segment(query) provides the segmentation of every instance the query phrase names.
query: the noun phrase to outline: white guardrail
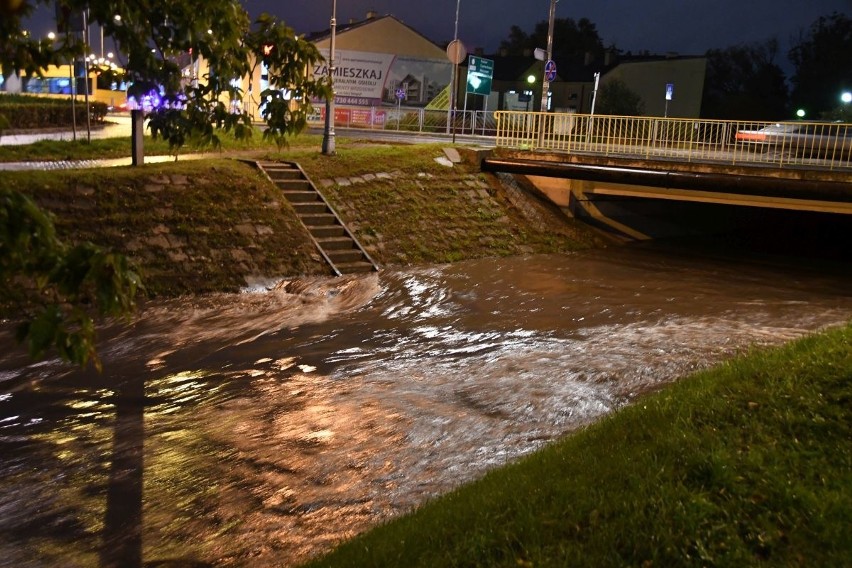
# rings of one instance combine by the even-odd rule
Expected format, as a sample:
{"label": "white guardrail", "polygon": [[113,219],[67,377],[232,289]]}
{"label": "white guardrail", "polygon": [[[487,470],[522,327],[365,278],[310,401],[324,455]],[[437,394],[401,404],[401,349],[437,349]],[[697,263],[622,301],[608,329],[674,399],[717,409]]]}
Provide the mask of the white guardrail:
{"label": "white guardrail", "polygon": [[575,114],[571,113],[539,113],[496,111],[496,146],[508,148],[552,150],[623,157],[676,159],[680,161],[719,162],[733,164],[762,164],[779,166],[816,166],[834,169],[852,169],[852,124],[796,121],[779,123]]}

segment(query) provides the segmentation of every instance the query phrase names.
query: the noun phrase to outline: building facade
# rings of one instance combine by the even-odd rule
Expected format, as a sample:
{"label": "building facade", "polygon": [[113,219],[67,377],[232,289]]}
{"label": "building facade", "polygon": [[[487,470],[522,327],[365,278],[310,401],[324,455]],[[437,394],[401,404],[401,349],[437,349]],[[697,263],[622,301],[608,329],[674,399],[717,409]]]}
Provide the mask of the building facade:
{"label": "building facade", "polygon": [[[452,67],[445,50],[391,15],[378,16],[371,12],[365,20],[337,26],[335,37],[334,83],[336,123],[374,125],[384,123],[393,113],[393,106],[426,107],[446,91],[451,81]],[[329,71],[330,45],[330,31],[310,35],[306,39],[313,41],[327,61],[311,70],[316,75],[326,75]],[[318,104],[318,114],[323,114],[324,108]]]}

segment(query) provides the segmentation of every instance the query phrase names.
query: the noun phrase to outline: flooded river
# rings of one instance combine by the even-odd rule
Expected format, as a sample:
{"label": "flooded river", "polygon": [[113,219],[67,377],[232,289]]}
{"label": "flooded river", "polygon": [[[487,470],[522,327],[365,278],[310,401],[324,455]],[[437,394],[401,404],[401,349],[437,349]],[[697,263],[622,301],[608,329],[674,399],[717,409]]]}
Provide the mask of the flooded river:
{"label": "flooded river", "polygon": [[[76,371],[53,361],[27,365],[16,350],[5,348],[0,364],[0,566],[240,566],[265,567],[293,565],[365,529],[524,454],[694,370],[706,367],[753,345],[777,344],[852,318],[852,287],[848,274],[667,253],[634,246],[572,255],[482,260],[443,266],[383,271],[380,275],[286,281],[271,291],[145,305],[132,325],[111,325],[102,332],[103,374]],[[0,341],[13,345],[7,332]]]}

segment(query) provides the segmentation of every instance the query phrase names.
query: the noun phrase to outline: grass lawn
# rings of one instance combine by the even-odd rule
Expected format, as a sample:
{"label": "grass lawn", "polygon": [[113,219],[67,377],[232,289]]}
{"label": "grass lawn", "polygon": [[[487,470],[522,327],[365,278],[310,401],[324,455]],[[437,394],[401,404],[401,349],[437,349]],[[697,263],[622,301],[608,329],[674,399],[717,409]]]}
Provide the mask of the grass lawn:
{"label": "grass lawn", "polygon": [[493,471],[479,481],[429,503],[414,512],[349,541],[309,566],[447,567],[456,566],[849,566],[852,550],[852,324],[775,349],[754,351],[711,370],[688,377],[513,465]]}
{"label": "grass lawn", "polygon": [[[81,160],[125,158],[131,156],[131,140],[129,136],[113,138],[85,140],[85,131],[77,141],[68,140],[42,140],[31,144],[0,146],[0,162]],[[217,148],[210,146],[199,146],[189,143],[178,150],[179,155],[191,153],[208,153],[214,156],[221,153],[248,152],[279,152],[275,142],[264,140],[262,129],[256,127],[252,136],[247,140],[235,140],[231,134],[222,133],[220,137],[221,145]],[[321,146],[321,136],[305,134],[288,139],[288,149],[314,149],[317,154]],[[172,154],[167,142],[146,135],[143,142],[145,156]]]}

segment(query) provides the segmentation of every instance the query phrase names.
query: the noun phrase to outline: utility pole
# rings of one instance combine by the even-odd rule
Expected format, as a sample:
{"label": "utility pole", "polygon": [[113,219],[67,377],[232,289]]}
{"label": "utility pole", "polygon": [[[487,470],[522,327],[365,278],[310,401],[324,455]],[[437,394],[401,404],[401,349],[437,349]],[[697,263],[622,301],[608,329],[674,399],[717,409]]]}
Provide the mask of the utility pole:
{"label": "utility pole", "polygon": [[331,92],[329,96],[326,100],[326,111],[324,127],[324,132],[322,144],[322,153],[325,155],[332,155],[336,154],[335,143],[334,116],[335,111],[334,104],[334,82],[335,60],[336,22],[336,8],[337,0],[333,0],[332,15],[330,22],[330,31],[331,29],[329,58],[328,75],[331,85]]}
{"label": "utility pole", "polygon": [[[547,45],[546,60],[543,65],[552,60],[552,49],[553,43],[554,27],[556,8],[556,3],[560,0],[550,0],[549,22],[548,31]],[[548,106],[548,102],[549,82],[546,74],[543,70],[542,75],[542,90],[540,110],[542,112],[547,112]]]}

